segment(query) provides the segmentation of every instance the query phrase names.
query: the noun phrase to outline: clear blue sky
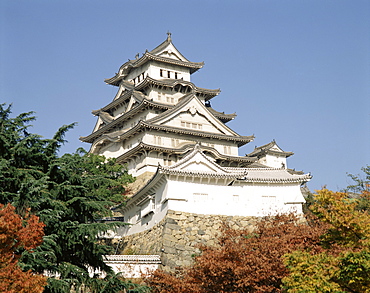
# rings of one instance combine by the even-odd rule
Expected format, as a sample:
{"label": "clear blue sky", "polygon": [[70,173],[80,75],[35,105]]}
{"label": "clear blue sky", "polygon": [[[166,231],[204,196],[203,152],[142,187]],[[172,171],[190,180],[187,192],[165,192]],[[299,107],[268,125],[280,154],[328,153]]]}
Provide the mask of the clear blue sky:
{"label": "clear blue sky", "polygon": [[104,79],[112,77],[122,64],[137,53],[153,49],[165,39],[167,31],[171,31],[174,44],[190,61],[205,61],[205,67],[193,75],[192,80],[198,86],[208,88],[221,88],[221,94],[211,101],[216,110],[238,114],[237,119],[227,124],[241,135],[255,135],[257,139],[240,149],[240,155],[251,152],[253,148],[275,140],[285,151],[292,151],[296,154],[288,160],[288,167],[309,172],[314,176],[308,187],[318,189],[325,185],[334,190],[341,189],[350,183],[346,173],[360,173],[360,168],[370,163],[370,1],[324,1],[320,0],[300,1],[192,1],[12,1],[1,0],[0,8],[0,101],[13,104],[14,114],[34,110],[38,118],[31,130],[49,139],[61,125],[78,121],[78,126],[67,134],[68,143],[63,147],[62,152],[72,152],[82,145],[87,150],[90,145],[79,142],[78,137],[90,134],[96,121],[90,110],[98,109],[110,102],[116,93],[116,88],[104,83]]}

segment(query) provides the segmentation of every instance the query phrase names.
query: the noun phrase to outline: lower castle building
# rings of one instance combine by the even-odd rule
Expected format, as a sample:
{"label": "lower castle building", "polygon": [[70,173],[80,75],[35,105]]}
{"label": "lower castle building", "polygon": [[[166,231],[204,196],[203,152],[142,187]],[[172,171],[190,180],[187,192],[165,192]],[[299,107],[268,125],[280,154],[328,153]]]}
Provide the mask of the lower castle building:
{"label": "lower castle building", "polygon": [[123,64],[112,78],[106,79],[106,83],[117,87],[117,93],[112,102],[92,113],[97,116],[97,122],[92,133],[80,139],[91,144],[90,152],[116,158],[118,162],[126,166],[131,174],[136,177],[136,181],[131,187],[131,195],[124,206],[115,210],[129,225],[119,230],[116,237],[123,238],[118,242],[136,253],[161,255],[162,264],[172,267],[188,264],[197,243],[212,244],[222,222],[227,221],[238,227],[250,227],[260,216],[291,212],[302,213],[302,205],[305,201],[300,188],[312,177],[288,168],[286,159],[294,153],[283,151],[275,141],[254,149],[250,154],[239,156],[238,148],[254,140],[254,136],[241,136],[228,127],[227,123],[235,118],[236,114],[226,114],[212,108],[210,100],[220,94],[220,89],[207,89],[194,86],[189,77],[203,67],[204,62],[191,62],[182,55],[174,45],[169,32],[166,40],[151,51],[146,52]]}

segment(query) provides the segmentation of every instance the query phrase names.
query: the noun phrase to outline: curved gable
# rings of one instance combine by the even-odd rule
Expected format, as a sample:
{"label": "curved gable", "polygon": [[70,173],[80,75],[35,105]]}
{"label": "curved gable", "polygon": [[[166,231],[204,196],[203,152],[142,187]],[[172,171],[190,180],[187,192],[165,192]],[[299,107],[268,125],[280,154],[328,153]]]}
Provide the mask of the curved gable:
{"label": "curved gable", "polygon": [[224,124],[210,112],[202,102],[197,98],[195,94],[190,94],[183,97],[181,101],[173,108],[148,121],[148,122],[160,125],[167,126],[189,129],[211,133],[215,133],[239,137],[239,135]]}

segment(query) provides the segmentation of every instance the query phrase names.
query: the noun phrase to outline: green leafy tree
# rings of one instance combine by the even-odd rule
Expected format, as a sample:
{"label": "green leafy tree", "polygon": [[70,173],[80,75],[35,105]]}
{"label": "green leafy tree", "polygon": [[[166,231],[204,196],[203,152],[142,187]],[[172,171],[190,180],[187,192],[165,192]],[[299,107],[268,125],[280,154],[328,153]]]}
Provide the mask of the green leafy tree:
{"label": "green leafy tree", "polygon": [[296,251],[285,256],[285,262],[291,273],[283,279],[284,287],[288,292],[370,292],[370,219],[368,209],[359,209],[359,203],[365,198],[369,199],[369,191],[363,190],[360,198],[350,198],[347,193],[341,192],[333,192],[326,189],[318,191],[315,195],[315,202],[310,208],[321,220],[329,225],[328,231],[321,236],[323,250],[319,253],[307,250]]}
{"label": "green leafy tree", "polygon": [[348,174],[348,175],[354,182],[346,188],[346,191],[360,192],[365,191],[369,191],[370,189],[370,166],[368,166],[361,168],[364,174],[362,175],[358,175]]}
{"label": "green leafy tree", "polygon": [[[86,153],[80,148],[75,154],[68,154],[58,157],[58,150],[64,142],[64,135],[74,124],[63,126],[56,133],[52,139],[43,139],[40,135],[28,133],[28,123],[35,119],[32,112],[21,114],[14,118],[10,118],[11,106],[0,105],[0,204],[12,203],[16,208],[18,213],[22,215],[29,211],[39,217],[41,221],[45,223],[45,234],[43,244],[35,249],[32,254],[25,252],[21,259],[24,270],[30,269],[37,273],[47,273],[50,277],[44,292],[62,293],[91,287],[90,292],[119,292],[123,287],[134,289],[135,285],[121,281],[103,261],[103,255],[111,253],[110,248],[98,242],[98,236],[125,224],[118,222],[108,223],[98,220],[110,215],[110,207],[124,201],[125,185],[133,180],[122,166],[115,163],[113,159],[107,161],[104,157]],[[98,280],[97,276],[91,277],[88,270],[97,270],[108,273],[105,280]],[[116,291],[104,285],[110,282],[115,284]]]}
{"label": "green leafy tree", "polygon": [[[356,207],[360,210],[370,210],[370,196],[368,196],[370,191],[370,166],[367,166],[362,168],[363,173],[362,175],[358,175],[348,174],[349,177],[353,180],[353,184],[349,185],[345,190],[346,192],[350,192],[355,193],[354,195],[358,200],[358,207]],[[358,194],[362,194],[362,196],[358,196]]]}

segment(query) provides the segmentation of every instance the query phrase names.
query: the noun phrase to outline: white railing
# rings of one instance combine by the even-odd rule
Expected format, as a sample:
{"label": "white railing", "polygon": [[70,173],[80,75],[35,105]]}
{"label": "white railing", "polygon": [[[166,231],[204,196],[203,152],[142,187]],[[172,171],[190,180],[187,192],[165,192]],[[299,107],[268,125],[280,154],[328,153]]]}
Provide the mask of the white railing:
{"label": "white railing", "polygon": [[158,255],[105,255],[105,261],[108,265],[111,262],[117,263],[117,262],[121,263],[146,264],[152,264],[154,263],[159,264],[161,263],[160,256]]}

